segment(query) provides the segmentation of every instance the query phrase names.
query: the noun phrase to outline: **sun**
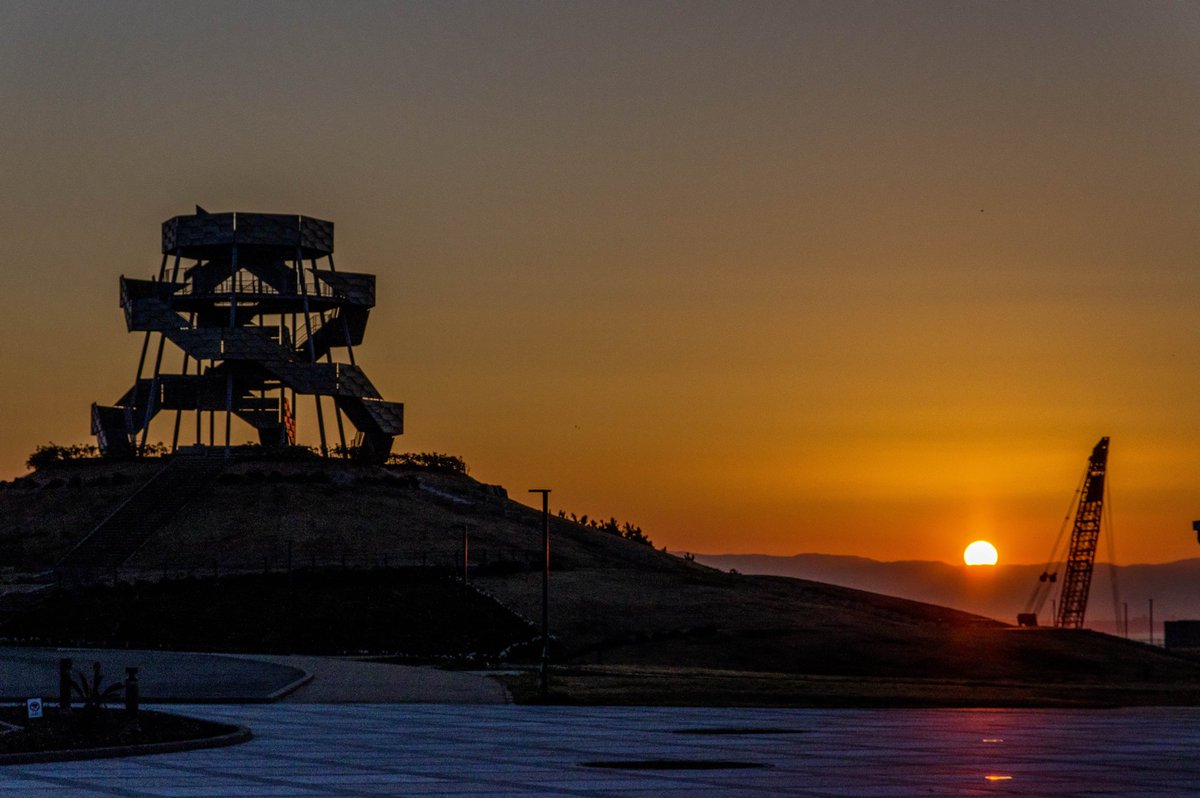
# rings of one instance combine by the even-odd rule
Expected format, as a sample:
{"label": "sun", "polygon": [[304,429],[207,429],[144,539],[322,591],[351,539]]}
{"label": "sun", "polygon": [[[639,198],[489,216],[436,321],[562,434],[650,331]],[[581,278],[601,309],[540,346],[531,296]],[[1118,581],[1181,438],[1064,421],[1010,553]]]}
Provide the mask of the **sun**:
{"label": "sun", "polygon": [[971,566],[994,565],[997,563],[998,555],[996,548],[989,542],[981,540],[977,540],[969,544],[964,551],[963,558],[966,565]]}

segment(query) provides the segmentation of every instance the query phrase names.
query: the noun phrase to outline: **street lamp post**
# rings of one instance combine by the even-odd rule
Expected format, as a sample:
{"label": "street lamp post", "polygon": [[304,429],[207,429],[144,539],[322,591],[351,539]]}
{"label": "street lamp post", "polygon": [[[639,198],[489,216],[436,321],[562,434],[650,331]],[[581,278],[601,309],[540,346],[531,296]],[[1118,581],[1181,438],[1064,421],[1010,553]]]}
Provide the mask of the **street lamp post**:
{"label": "street lamp post", "polygon": [[463,522],[462,527],[462,577],[464,586],[469,585],[469,525]]}
{"label": "street lamp post", "polygon": [[551,489],[530,489],[529,493],[540,493],[542,497],[543,531],[543,556],[544,554],[542,589],[542,640],[543,644],[541,658],[539,678],[539,686],[540,692],[544,697],[548,690],[549,630],[549,615],[548,610],[549,592],[550,552],[549,518],[548,497]]}

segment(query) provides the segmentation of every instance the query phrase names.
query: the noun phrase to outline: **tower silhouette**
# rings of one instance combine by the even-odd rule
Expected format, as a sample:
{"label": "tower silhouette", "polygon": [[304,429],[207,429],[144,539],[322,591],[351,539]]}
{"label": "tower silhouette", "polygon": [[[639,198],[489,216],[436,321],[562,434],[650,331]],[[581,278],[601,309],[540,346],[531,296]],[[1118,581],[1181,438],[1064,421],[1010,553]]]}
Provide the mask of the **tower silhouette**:
{"label": "tower silhouette", "polygon": [[[179,448],[183,414],[194,415],[195,445],[217,447],[217,415],[223,415],[223,451],[229,455],[234,415],[254,428],[263,447],[281,447],[295,443],[297,396],[314,396],[313,406],[323,456],[331,452],[325,413],[331,403],[341,452],[379,463],[386,459],[403,425],[403,404],[384,401],[356,362],[354,348],[362,342],[369,313],[375,302],[375,275],[337,271],[333,259],[333,223],[305,216],[249,213],[208,213],[198,206],[194,215],[176,216],[162,224],[162,260],[155,280],[120,278],[120,299],[129,331],[145,332],[135,385],[112,406],[92,405],[92,430],[105,457],[132,457],[144,451],[151,421],[162,411],[175,411],[171,450]],[[179,373],[163,371],[164,347],[168,341],[184,353]],[[347,442],[344,418],[358,433]],[[147,369],[153,338],[158,337],[151,367]]]}

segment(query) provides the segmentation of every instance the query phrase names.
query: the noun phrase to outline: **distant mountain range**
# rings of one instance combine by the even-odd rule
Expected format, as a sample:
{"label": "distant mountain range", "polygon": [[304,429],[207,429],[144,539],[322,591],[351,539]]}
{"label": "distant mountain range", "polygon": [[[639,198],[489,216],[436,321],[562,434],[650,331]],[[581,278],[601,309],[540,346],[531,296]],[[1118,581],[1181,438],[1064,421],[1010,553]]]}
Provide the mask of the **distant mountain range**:
{"label": "distant mountain range", "polygon": [[[782,556],[747,554],[695,554],[696,561],[726,571],[734,569],[741,573],[786,576],[818,581],[946,606],[1013,623],[1018,612],[1024,611],[1043,568],[1039,565],[1002,565],[991,567],[970,567],[933,561],[907,561],[883,562],[861,557],[817,554]],[[1120,566],[1115,568],[1120,601],[1128,605],[1130,637],[1145,639],[1149,636],[1149,599],[1154,599],[1154,641],[1161,641],[1163,620],[1200,619],[1200,557],[1167,563]],[[1122,634],[1124,609],[1119,603],[1114,614],[1111,566],[1100,562],[1095,569],[1086,617],[1087,627],[1111,633]],[[1039,617],[1040,624],[1051,624],[1051,603],[1047,600]]]}

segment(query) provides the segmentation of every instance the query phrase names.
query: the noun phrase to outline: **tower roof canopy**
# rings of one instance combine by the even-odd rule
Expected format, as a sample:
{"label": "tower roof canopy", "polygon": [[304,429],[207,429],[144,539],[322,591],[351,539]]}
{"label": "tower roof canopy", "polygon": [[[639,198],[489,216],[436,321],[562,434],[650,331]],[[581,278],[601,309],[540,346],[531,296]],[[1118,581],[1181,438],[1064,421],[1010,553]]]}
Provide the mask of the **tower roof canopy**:
{"label": "tower roof canopy", "polygon": [[208,213],[198,208],[197,214],[177,216],[165,221],[162,226],[162,253],[197,259],[205,259],[219,255],[235,244],[264,249],[277,249],[281,257],[294,257],[298,249],[304,258],[325,257],[333,252],[333,223],[303,215],[248,213],[244,212]]}

